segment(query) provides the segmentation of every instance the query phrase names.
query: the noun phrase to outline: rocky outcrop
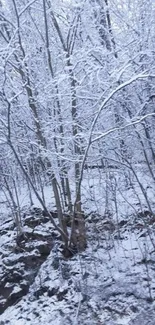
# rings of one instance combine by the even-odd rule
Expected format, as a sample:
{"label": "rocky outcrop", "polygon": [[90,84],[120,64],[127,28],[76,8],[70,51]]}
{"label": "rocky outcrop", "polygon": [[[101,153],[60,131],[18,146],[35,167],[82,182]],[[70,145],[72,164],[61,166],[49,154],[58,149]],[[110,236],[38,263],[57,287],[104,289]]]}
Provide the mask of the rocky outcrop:
{"label": "rocky outcrop", "polygon": [[30,285],[32,284],[37,273],[41,265],[46,259],[50,252],[53,245],[53,239],[56,239],[58,236],[54,231],[51,226],[51,224],[47,216],[43,216],[40,209],[38,214],[33,213],[29,216],[25,216],[23,223],[23,233],[19,236],[16,235],[16,231],[14,222],[10,219],[5,222],[1,225],[0,234],[2,245],[0,249],[0,258],[1,262],[0,267],[0,315],[4,312],[7,307],[17,303],[22,297],[28,293]]}

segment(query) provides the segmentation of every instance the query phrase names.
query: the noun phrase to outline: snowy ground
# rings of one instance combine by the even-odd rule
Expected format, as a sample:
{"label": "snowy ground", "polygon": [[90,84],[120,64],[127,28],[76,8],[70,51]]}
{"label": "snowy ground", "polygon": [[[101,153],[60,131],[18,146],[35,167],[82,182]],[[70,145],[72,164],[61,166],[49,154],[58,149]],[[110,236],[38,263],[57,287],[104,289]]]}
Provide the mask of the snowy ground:
{"label": "snowy ground", "polygon": [[[16,304],[8,308],[0,317],[0,324],[21,325],[46,325],[50,324],[59,325],[69,324],[78,325],[155,325],[155,215],[149,212],[144,198],[139,188],[127,187],[118,173],[111,172],[107,175],[101,175],[97,178],[94,170],[94,179],[90,178],[89,172],[87,172],[83,186],[84,209],[88,214],[86,221],[88,241],[88,246],[85,252],[76,255],[70,260],[64,259],[59,250],[59,242],[55,238],[54,247],[50,254],[41,266],[36,277],[27,294]],[[150,199],[152,210],[154,206],[153,197],[153,186],[146,172],[143,183]],[[46,199],[52,207],[50,190],[46,188]],[[108,190],[108,201],[109,213],[105,214],[106,194]],[[3,249],[7,237],[4,235],[0,242],[1,249]],[[24,193],[21,199],[24,206],[29,202],[23,199]],[[43,232],[42,224],[35,231]]]}
{"label": "snowy ground", "polygon": [[[115,325],[134,324],[153,325],[155,317],[155,305],[154,301],[155,295],[155,249],[145,229],[133,229],[132,225],[125,225],[120,228],[121,239],[118,239],[118,230],[110,230],[106,230],[108,223],[105,219],[103,223],[96,219],[96,227],[92,222],[89,216],[88,247],[84,253],[76,255],[70,260],[63,259],[60,253],[55,248],[42,265],[27,295],[14,306],[10,307],[0,316],[1,324],[19,325],[56,324],[108,324]],[[154,227],[152,225],[150,231],[153,231]]]}

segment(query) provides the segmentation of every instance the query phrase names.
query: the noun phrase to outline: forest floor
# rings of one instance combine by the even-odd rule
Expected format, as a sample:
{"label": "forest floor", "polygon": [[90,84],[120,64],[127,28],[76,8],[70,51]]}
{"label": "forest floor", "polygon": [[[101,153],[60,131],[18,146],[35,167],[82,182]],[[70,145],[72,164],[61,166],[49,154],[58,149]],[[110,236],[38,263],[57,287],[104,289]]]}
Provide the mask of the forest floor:
{"label": "forest floor", "polygon": [[[119,215],[109,213],[101,214],[101,210],[95,209],[95,202],[93,211],[88,212],[86,216],[87,239],[88,245],[84,252],[75,255],[69,259],[65,259],[61,252],[59,234],[54,229],[47,217],[43,217],[41,209],[23,208],[23,226],[24,236],[16,242],[16,229],[13,221],[10,216],[4,219],[1,214],[0,237],[0,325],[40,325],[46,325],[50,324],[61,325],[155,325],[155,215],[143,206],[142,210],[132,197],[135,211],[125,216],[118,211]],[[124,194],[126,198],[130,199],[132,189],[128,189],[128,193]],[[93,195],[89,200],[93,203]],[[92,184],[89,185],[92,191]]]}

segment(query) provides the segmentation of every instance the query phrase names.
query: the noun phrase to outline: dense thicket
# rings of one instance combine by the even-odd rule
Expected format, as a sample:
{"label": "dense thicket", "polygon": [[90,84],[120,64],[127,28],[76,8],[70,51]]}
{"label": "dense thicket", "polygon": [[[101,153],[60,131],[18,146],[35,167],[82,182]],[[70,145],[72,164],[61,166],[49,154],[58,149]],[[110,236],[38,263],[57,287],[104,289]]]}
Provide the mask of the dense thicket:
{"label": "dense thicket", "polygon": [[[154,109],[155,93],[155,6],[153,1],[138,0],[118,1],[120,0],[46,1],[9,0],[0,2],[0,156],[0,183],[1,189],[9,201],[21,232],[20,217],[20,204],[18,200],[18,189],[23,185],[29,189],[31,203],[33,203],[31,192],[35,192],[44,210],[48,214],[44,192],[44,187],[50,184],[54,197],[59,220],[59,226],[55,224],[54,220],[51,215],[51,220],[60,232],[66,247],[75,246],[82,250],[86,245],[85,229],[82,206],[83,202],[81,197],[82,191],[81,185],[86,172],[93,173],[94,168],[99,167],[105,171],[112,167],[119,170],[123,177],[125,186],[131,186],[134,178],[148,209],[153,210],[146,190],[148,185],[143,182],[143,174],[148,173],[154,184],[155,178],[153,166],[155,159],[155,133],[154,129],[155,115]],[[72,229],[69,236],[64,218],[66,210],[70,214],[72,221]],[[109,210],[108,185],[105,189],[105,211]],[[109,183],[109,175],[105,182]],[[37,190],[41,189],[42,196]]]}

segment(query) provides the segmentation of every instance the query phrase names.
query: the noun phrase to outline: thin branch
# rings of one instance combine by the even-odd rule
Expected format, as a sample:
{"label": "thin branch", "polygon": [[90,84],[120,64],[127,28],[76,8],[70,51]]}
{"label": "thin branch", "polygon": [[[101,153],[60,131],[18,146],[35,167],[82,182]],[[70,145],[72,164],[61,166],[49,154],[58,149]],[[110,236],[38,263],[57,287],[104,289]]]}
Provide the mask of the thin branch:
{"label": "thin branch", "polygon": [[27,4],[19,13],[19,18],[31,5],[37,1],[38,0],[33,0]]}
{"label": "thin branch", "polygon": [[155,116],[155,113],[149,113],[141,117],[135,121],[134,118],[131,120],[131,122],[121,127],[116,127],[109,130],[103,133],[97,137],[91,140],[91,144],[97,141],[110,134],[114,132],[122,130],[127,128],[128,127],[141,123],[142,121],[151,116]]}

